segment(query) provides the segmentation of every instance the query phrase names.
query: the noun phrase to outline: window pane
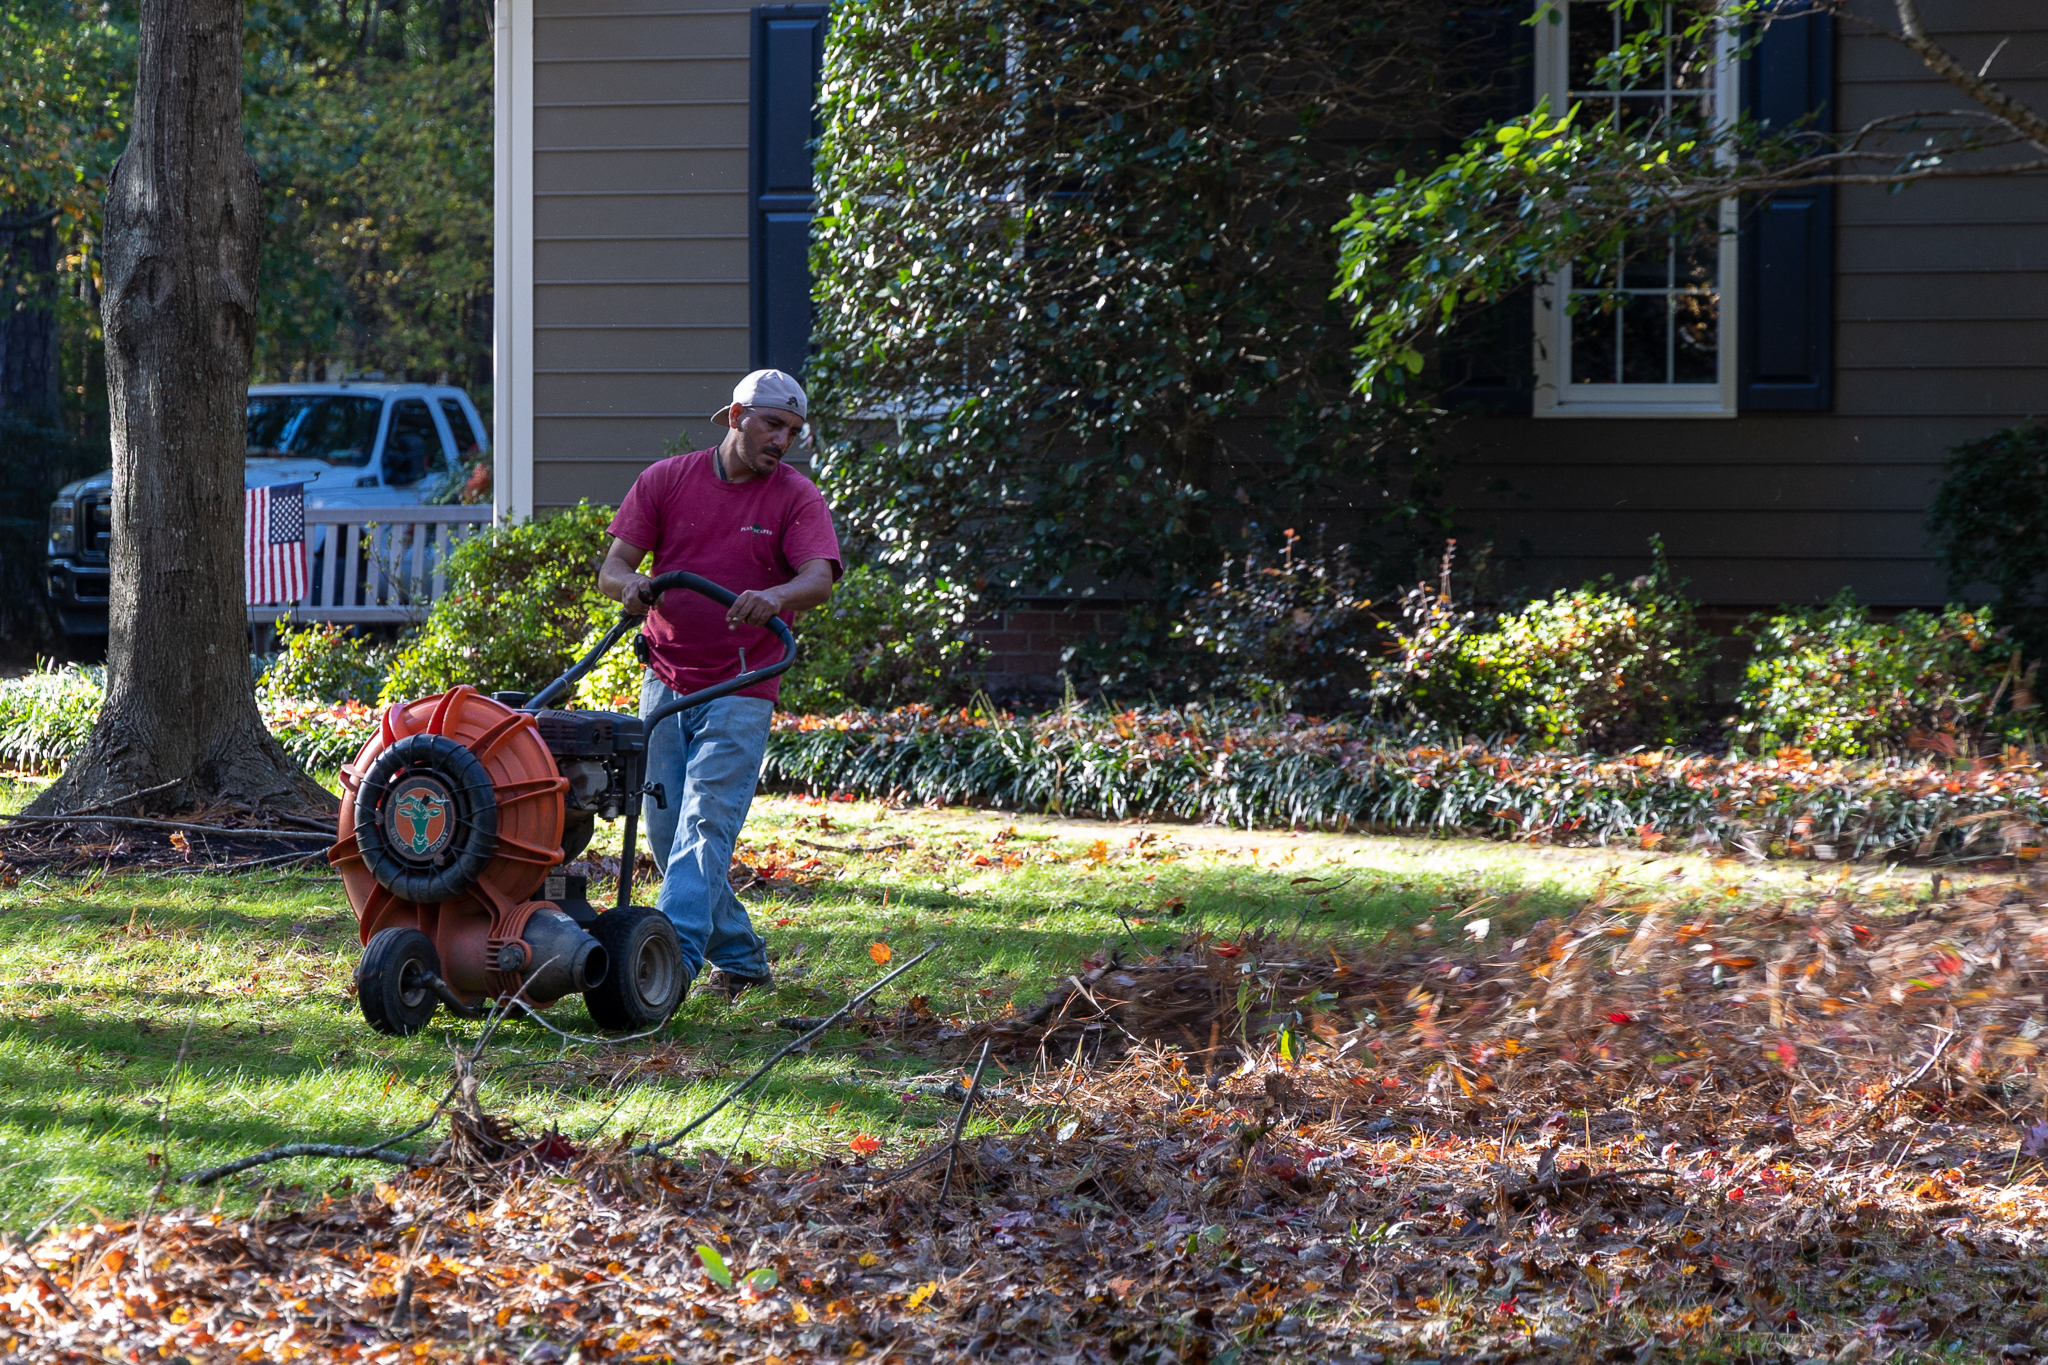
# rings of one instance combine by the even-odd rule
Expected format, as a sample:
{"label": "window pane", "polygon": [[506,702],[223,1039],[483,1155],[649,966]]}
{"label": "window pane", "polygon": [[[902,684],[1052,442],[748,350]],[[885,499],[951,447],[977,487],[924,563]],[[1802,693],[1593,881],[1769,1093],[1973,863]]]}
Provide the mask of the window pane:
{"label": "window pane", "polygon": [[1660,226],[1647,232],[1632,234],[1625,246],[1625,257],[1622,270],[1622,288],[1663,290],[1670,287],[1672,237],[1667,227]]}
{"label": "window pane", "polygon": [[1624,97],[1619,101],[1621,124],[1627,130],[1640,136],[1654,131],[1662,134],[1667,116],[1667,107],[1670,102],[1664,95]]}
{"label": "window pane", "polygon": [[1689,220],[1682,226],[1677,240],[1675,281],[1678,286],[1711,290],[1717,287],[1721,238],[1718,221],[1714,218],[1700,216]]}
{"label": "window pane", "polygon": [[1570,6],[1568,45],[1568,88],[1575,91],[1596,88],[1596,73],[1599,63],[1615,46],[1615,20],[1603,0],[1582,0]]}
{"label": "window pane", "polygon": [[1622,309],[1622,382],[1632,384],[1659,384],[1669,382],[1669,309],[1666,294],[1629,295]]}
{"label": "window pane", "polygon": [[476,453],[480,446],[466,413],[459,402],[452,398],[443,397],[440,401],[441,409],[455,443],[458,456],[465,459]]}
{"label": "window pane", "polygon": [[1616,382],[1616,329],[1618,320],[1614,312],[1602,308],[1591,298],[1581,297],[1577,300],[1579,311],[1570,319],[1571,337],[1571,383],[1576,384],[1610,384]]}
{"label": "window pane", "polygon": [[385,482],[391,486],[408,487],[429,472],[445,471],[446,462],[439,435],[424,401],[414,399],[401,401],[394,412],[386,443],[383,464]]}
{"label": "window pane", "polygon": [[1674,346],[1674,383],[1710,383],[1718,382],[1718,295],[1687,292],[1674,297],[1676,331]]}
{"label": "window pane", "polygon": [[317,459],[331,465],[362,466],[368,463],[383,408],[382,400],[371,397],[285,394],[250,397],[247,408],[246,454],[250,457],[288,457]]}

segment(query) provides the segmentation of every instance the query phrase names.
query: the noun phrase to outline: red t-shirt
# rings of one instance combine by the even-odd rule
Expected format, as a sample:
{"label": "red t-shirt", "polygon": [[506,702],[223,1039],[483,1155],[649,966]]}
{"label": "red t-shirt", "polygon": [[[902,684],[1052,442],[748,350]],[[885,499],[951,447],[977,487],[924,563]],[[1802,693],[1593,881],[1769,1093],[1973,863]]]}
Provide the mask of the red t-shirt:
{"label": "red t-shirt", "polygon": [[[719,478],[712,449],[670,457],[642,471],[608,527],[612,536],[651,552],[650,575],[680,570],[696,573],[736,593],[780,586],[794,578],[797,567],[813,558],[831,561],[835,581],[843,570],[831,512],[814,484],[784,464],[770,475],[736,483]],[[779,660],[782,645],[766,627],[728,626],[725,607],[696,592],[680,589],[665,593],[643,629],[651,645],[651,667],[672,689],[685,694],[737,676],[742,649],[749,669]],[[777,699],[780,678],[771,678],[735,695]],[[794,612],[782,618],[794,624]]]}

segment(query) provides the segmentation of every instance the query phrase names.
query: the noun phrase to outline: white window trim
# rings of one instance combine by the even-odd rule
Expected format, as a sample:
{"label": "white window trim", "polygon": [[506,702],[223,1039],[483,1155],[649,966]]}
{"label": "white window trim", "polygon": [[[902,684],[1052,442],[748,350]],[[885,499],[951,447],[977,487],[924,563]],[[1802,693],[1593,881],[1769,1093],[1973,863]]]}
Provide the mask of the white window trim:
{"label": "white window trim", "polygon": [[[1722,202],[1719,262],[1719,380],[1718,384],[1606,385],[1569,385],[1569,324],[1560,302],[1570,288],[1570,267],[1542,282],[1536,290],[1533,412],[1538,418],[1731,418],[1737,415],[1738,264],[1737,203],[1733,199]],[[1568,24],[1540,22],[1535,27],[1536,91],[1558,115],[1568,107]],[[1718,131],[1733,124],[1740,103],[1739,70],[1733,55],[1733,36],[1725,31],[1719,36],[1714,91],[1714,125]]]}

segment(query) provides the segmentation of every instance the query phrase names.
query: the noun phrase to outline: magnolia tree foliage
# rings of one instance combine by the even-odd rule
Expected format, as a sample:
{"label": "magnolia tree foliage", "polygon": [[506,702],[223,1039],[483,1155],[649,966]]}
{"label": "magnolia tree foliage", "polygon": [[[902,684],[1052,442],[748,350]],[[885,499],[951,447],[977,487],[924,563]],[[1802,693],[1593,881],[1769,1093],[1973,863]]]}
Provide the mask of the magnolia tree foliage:
{"label": "magnolia tree foliage", "polygon": [[[1599,61],[1592,85],[1626,91],[1667,60],[1692,67],[1750,56],[1774,26],[1808,23],[1827,14],[1858,32],[1899,44],[1966,98],[1967,109],[1890,113],[1843,131],[1815,125],[1768,127],[1728,109],[1710,127],[1682,120],[1627,121],[1545,106],[1481,130],[1431,170],[1357,196],[1338,227],[1341,249],[1335,294],[1358,330],[1354,384],[1360,397],[1393,405],[1408,401],[1425,373],[1427,351],[1457,320],[1579,260],[1618,259],[1644,222],[1700,220],[1727,199],[1816,184],[1900,185],[2048,171],[2048,121],[1987,78],[1997,55],[1974,71],[1928,35],[1914,0],[1608,0],[1630,37]],[[1541,0],[1530,24],[1562,22],[1558,0]]]}
{"label": "magnolia tree foliage", "polygon": [[1156,640],[1177,601],[1213,581],[1246,507],[1275,528],[1311,499],[1351,503],[1349,540],[1419,513],[1401,466],[1417,451],[1422,411],[1360,408],[1348,394],[1350,331],[1325,298],[1336,245],[1329,228],[1347,199],[1431,149],[1444,118],[1485,85],[1461,71],[1451,7],[1392,0],[1198,0],[1168,8],[1120,0],[855,0],[835,7],[827,48],[813,256],[818,353],[809,372],[816,410],[828,418],[817,466],[828,491],[885,560],[907,575],[974,583],[991,601],[1018,594],[1106,592],[1141,601],[1127,646]]}

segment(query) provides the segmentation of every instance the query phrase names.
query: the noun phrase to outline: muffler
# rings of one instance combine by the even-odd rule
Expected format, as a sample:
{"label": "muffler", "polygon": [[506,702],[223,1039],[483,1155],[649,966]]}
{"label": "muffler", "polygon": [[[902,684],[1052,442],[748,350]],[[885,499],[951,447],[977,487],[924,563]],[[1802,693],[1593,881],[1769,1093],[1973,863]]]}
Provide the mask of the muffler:
{"label": "muffler", "polygon": [[525,923],[522,938],[527,957],[519,969],[525,972],[521,993],[526,1001],[537,1005],[549,1003],[571,994],[581,993],[604,982],[610,968],[608,956],[602,945],[561,911],[549,908],[535,910]]}

